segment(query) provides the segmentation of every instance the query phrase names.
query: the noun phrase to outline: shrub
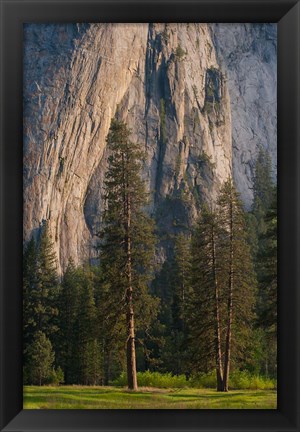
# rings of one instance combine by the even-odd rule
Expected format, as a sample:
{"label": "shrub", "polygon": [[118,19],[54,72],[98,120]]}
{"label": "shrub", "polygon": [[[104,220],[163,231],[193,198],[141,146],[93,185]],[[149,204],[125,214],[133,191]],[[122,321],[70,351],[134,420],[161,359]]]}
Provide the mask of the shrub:
{"label": "shrub", "polygon": [[[255,390],[269,390],[276,389],[277,385],[276,380],[265,377],[258,375],[252,375],[246,371],[240,371],[239,370],[231,372],[229,379],[229,388],[233,390],[233,389],[244,390],[242,389]],[[215,372],[211,372],[211,373],[199,375],[192,378],[190,382],[190,386],[197,388],[216,388],[216,376]]]}
{"label": "shrub", "polygon": [[179,44],[176,49],[175,54],[176,59],[180,61],[181,60],[183,59],[186,54],[186,52]]}
{"label": "shrub", "polygon": [[212,169],[214,169],[216,165],[216,164],[211,161],[211,156],[210,156],[203,151],[199,154],[198,159],[198,164],[203,165],[205,165]]}
{"label": "shrub", "polygon": [[[186,379],[185,375],[173,375],[170,373],[163,373],[146,371],[144,372],[138,372],[137,375],[138,385],[141,387],[171,388],[181,388],[188,387],[189,383]],[[117,386],[127,386],[127,378],[125,373],[123,372],[118,378],[111,383],[112,385]]]}
{"label": "shrub", "polygon": [[[203,389],[208,388],[216,389],[216,375],[215,371],[205,374],[201,374],[191,377],[188,381],[184,375],[173,375],[170,373],[163,373],[146,371],[137,373],[138,386],[143,387],[168,388],[185,388],[187,387]],[[239,370],[231,372],[229,383],[229,388],[233,390],[236,389],[241,390],[245,389],[254,390],[271,390],[276,389],[277,381],[266,377],[256,375],[252,375],[246,371],[237,371]],[[110,384],[110,385],[123,387],[127,386],[127,378],[124,372]]]}
{"label": "shrub", "polygon": [[48,384],[57,386],[64,383],[64,374],[61,368],[59,366],[56,370],[53,368],[50,373],[48,377],[47,382]]}
{"label": "shrub", "polygon": [[216,388],[217,383],[216,380],[216,376],[215,372],[211,372],[206,374],[202,374],[192,377],[190,381],[190,386],[194,388]]}
{"label": "shrub", "polygon": [[246,389],[255,390],[259,389],[261,390],[272,389],[276,389],[277,385],[276,380],[266,377],[258,375],[252,375],[247,371],[232,371],[229,382],[229,387],[232,389]]}

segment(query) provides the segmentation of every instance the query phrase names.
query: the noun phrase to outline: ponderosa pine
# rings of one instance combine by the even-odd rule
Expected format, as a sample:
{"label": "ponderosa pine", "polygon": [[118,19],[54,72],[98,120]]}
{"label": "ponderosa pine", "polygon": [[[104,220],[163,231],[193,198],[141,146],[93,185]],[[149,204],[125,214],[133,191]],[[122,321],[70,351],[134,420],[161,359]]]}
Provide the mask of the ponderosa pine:
{"label": "ponderosa pine", "polygon": [[190,278],[192,291],[189,301],[189,312],[188,321],[190,329],[190,335],[189,340],[191,349],[192,357],[197,359],[194,365],[203,370],[209,371],[213,364],[215,365],[217,380],[217,391],[223,391],[223,379],[222,338],[221,331],[222,327],[221,318],[221,300],[220,291],[222,288],[219,273],[220,266],[219,257],[219,227],[216,212],[210,210],[207,206],[203,206],[200,216],[192,237],[192,269]]}
{"label": "ponderosa pine", "polygon": [[147,281],[154,250],[153,223],[144,210],[147,203],[147,196],[144,183],[141,177],[141,165],[144,155],[138,144],[134,143],[130,140],[130,132],[125,123],[113,119],[107,139],[107,143],[110,154],[108,161],[108,168],[105,179],[105,196],[106,208],[103,215],[103,229],[101,235],[102,239],[100,260],[106,282],[109,283],[111,311],[113,319],[117,318],[116,325],[125,316],[126,326],[126,334],[125,338],[128,388],[132,390],[137,390],[136,356],[136,330],[135,321],[137,309],[145,307],[150,304],[151,298],[148,292]]}
{"label": "ponderosa pine", "polygon": [[221,188],[217,203],[214,209],[203,206],[198,223],[192,237],[192,244],[191,291],[188,314],[189,346],[191,364],[196,371],[209,372],[214,367],[216,371],[217,391],[228,391],[230,369],[232,358],[236,359],[244,356],[243,349],[245,341],[249,337],[253,318],[255,283],[250,248],[247,241],[247,233],[243,208],[231,179],[228,179]]}
{"label": "ponderosa pine", "polygon": [[247,234],[244,211],[238,194],[230,177],[224,184],[221,189],[218,201],[218,217],[220,228],[220,258],[221,266],[220,273],[224,284],[223,288],[224,300],[226,307],[225,317],[226,321],[226,332],[224,348],[224,360],[223,391],[228,391],[229,387],[229,376],[233,350],[236,355],[244,355],[239,348],[243,346],[243,341],[247,339],[248,335],[251,330],[251,323],[254,316],[255,296],[256,284],[250,248]]}

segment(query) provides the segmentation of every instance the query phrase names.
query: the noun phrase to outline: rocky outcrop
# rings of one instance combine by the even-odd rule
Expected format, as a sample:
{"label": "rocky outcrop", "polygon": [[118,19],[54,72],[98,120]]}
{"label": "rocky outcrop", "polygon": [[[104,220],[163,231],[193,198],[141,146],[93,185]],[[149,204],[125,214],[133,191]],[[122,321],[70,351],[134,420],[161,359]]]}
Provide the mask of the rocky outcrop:
{"label": "rocky outcrop", "polygon": [[135,70],[144,57],[147,37],[147,27],[138,25],[122,25],[121,29],[109,24],[87,26],[63,25],[41,25],[27,26],[25,30],[25,101],[24,132],[25,138],[24,161],[24,225],[25,239],[34,230],[38,230],[43,220],[48,220],[59,262],[63,268],[71,256],[76,263],[88,257],[90,234],[85,221],[83,210],[90,180],[95,170],[101,161],[105,147],[105,140],[111,120],[131,81]]}
{"label": "rocky outcrop", "polygon": [[[148,27],[147,41],[144,56],[133,72],[132,78],[127,90],[117,106],[115,116],[127,122],[132,131],[132,139],[142,144],[147,155],[143,173],[151,195],[150,210],[155,217],[162,237],[167,237],[190,225],[196,216],[200,200],[214,198],[222,181],[231,174],[231,127],[229,95],[217,62],[210,35],[209,26],[203,25],[171,24],[173,25],[153,24]],[[84,214],[93,238],[100,224],[102,187],[106,156],[92,175],[88,188]],[[218,93],[218,97],[208,97],[209,90]],[[162,257],[169,243],[165,241],[162,250]]]}
{"label": "rocky outcrop", "polygon": [[[231,78],[229,64],[224,69],[225,53],[213,38],[212,26],[204,24],[120,24],[37,25],[25,25],[24,86],[24,240],[38,233],[44,220],[48,220],[61,270],[65,268],[71,256],[76,264],[94,256],[94,248],[101,221],[103,183],[107,161],[106,138],[112,117],[125,120],[132,131],[132,140],[138,141],[147,153],[142,172],[150,193],[149,211],[156,217],[162,240],[160,255],[163,260],[168,248],[168,236],[190,225],[197,213],[200,203],[207,198],[214,200],[221,183],[232,173],[232,134],[231,111],[233,112],[234,156],[235,175],[247,200],[246,186],[250,178],[247,169],[239,168],[239,159],[243,158],[243,165],[247,166],[246,155],[253,156],[255,150],[247,152],[247,143],[253,144],[253,140],[240,142],[237,112],[234,92],[230,102],[228,87],[231,92],[238,81],[238,74]],[[215,31],[222,34],[219,26]]]}
{"label": "rocky outcrop", "polygon": [[213,24],[212,29],[212,35],[221,68],[226,74],[231,103],[233,150],[233,172],[235,181],[247,208],[251,205],[253,195],[251,190],[254,164],[257,153],[260,147],[268,150],[272,159],[274,179],[276,178],[277,164],[277,24]]}
{"label": "rocky outcrop", "polygon": [[[137,140],[144,146],[147,154],[144,170],[144,175],[152,194],[151,209],[158,218],[166,197],[172,203],[173,213],[161,225],[173,225],[176,217],[189,220],[195,211],[197,203],[193,206],[179,205],[179,196],[198,194],[201,200],[206,195],[214,196],[220,182],[231,173],[231,128],[228,92],[219,70],[208,25],[156,25],[126,24],[118,25],[100,24],[87,26],[57,25],[30,25],[25,28],[24,161],[24,229],[25,239],[38,230],[43,219],[48,221],[61,267],[65,267],[70,256],[78,263],[92,254],[93,237],[97,231],[101,213],[101,193],[106,162],[106,137],[111,119],[116,116],[126,121],[132,130],[132,139]],[[207,92],[211,86],[219,95],[218,100],[211,99]],[[209,81],[214,74],[217,79]]]}

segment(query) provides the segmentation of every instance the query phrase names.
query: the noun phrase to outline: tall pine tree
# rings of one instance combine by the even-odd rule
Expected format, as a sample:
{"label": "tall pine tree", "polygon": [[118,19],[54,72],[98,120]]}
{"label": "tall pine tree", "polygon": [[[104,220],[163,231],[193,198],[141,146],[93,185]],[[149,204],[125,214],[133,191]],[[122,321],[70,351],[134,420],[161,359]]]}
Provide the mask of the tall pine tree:
{"label": "tall pine tree", "polygon": [[38,330],[35,333],[31,344],[28,349],[28,353],[30,360],[30,367],[28,371],[28,382],[31,384],[40,385],[44,384],[49,377],[51,373],[54,360],[55,356],[51,343],[49,339],[42,331]]}
{"label": "tall pine tree", "polygon": [[45,223],[42,229],[37,251],[37,282],[35,294],[35,312],[37,327],[37,329],[44,332],[46,336],[50,338],[58,329],[58,305],[59,283],[57,272],[57,258],[55,254],[53,244],[47,223]]}
{"label": "tall pine tree", "polygon": [[173,363],[172,372],[176,374],[182,374],[185,370],[185,366],[187,342],[186,338],[187,334],[186,322],[187,320],[187,303],[190,293],[190,287],[189,283],[191,263],[190,242],[190,237],[180,232],[175,239],[173,265],[171,270],[172,274],[172,304],[171,302],[172,316],[171,333],[171,341],[172,347],[171,352]]}
{"label": "tall pine tree", "polygon": [[277,284],[277,259],[276,255],[277,251],[277,207],[276,186],[272,178],[272,169],[270,156],[266,150],[260,149],[256,160],[253,181],[253,203],[250,211],[247,215],[249,235],[259,290],[258,291],[256,312],[257,314],[257,330],[260,335],[261,345],[261,349],[265,357],[261,365],[261,370],[268,376],[270,372],[274,377],[276,374],[276,345],[277,323],[276,325],[277,314],[276,310],[277,306],[277,294],[276,290]]}
{"label": "tall pine tree", "polygon": [[277,334],[277,195],[275,187],[273,190],[273,199],[264,219],[266,228],[265,233],[260,236],[261,246],[258,253],[259,283],[260,298],[259,311],[259,320],[263,327],[275,335]]}
{"label": "tall pine tree", "polygon": [[209,210],[206,206],[202,210],[200,219],[192,238],[192,255],[191,284],[192,291],[189,302],[188,311],[189,355],[194,368],[204,372],[209,372],[212,368],[216,369],[217,391],[228,391],[229,385],[229,377],[232,360],[237,364],[243,361],[247,355],[245,351],[246,343],[251,333],[251,327],[253,319],[255,292],[255,281],[250,250],[247,240],[247,234],[243,209],[232,180],[228,179],[221,189],[217,205],[215,210]]}
{"label": "tall pine tree", "polygon": [[77,337],[77,343],[75,348],[78,356],[79,376],[79,381],[85,385],[96,384],[99,382],[101,373],[100,349],[97,337],[97,318],[94,294],[93,273],[89,267],[80,268],[80,276],[81,283],[79,295],[80,295],[80,303],[75,324],[75,333]]}
{"label": "tall pine tree", "polygon": [[75,267],[74,263],[71,259],[61,281],[61,287],[59,297],[59,324],[60,330],[56,338],[56,358],[57,364],[61,366],[63,370],[66,384],[79,383],[78,372],[78,362],[77,358],[78,352],[77,348],[78,336],[75,331],[75,326],[81,303],[80,295],[82,279],[80,272],[80,270]]}
{"label": "tall pine tree", "polygon": [[113,120],[110,129],[107,139],[108,147],[111,154],[108,160],[109,164],[105,180],[105,194],[106,208],[103,215],[103,224],[101,252],[100,257],[104,275],[110,291],[110,307],[113,318],[117,323],[125,319],[125,336],[128,389],[137,390],[136,357],[136,327],[135,322],[139,311],[142,313],[144,307],[153,307],[147,284],[150,266],[153,257],[154,249],[153,223],[144,210],[147,200],[144,183],[141,178],[141,162],[144,156],[137,144],[130,141],[130,132],[125,123]]}
{"label": "tall pine tree", "polygon": [[31,368],[30,363],[30,347],[32,346],[37,324],[36,317],[35,308],[37,284],[37,248],[33,237],[24,247],[23,260],[23,337],[24,383],[30,383],[30,372]]}
{"label": "tall pine tree", "polygon": [[272,201],[274,184],[272,178],[272,169],[270,156],[267,150],[260,148],[255,163],[253,180],[253,200],[251,210],[247,215],[247,219],[250,243],[254,259],[256,264],[256,256],[258,252],[260,240],[259,238],[265,231],[266,227],[264,218],[270,206]]}
{"label": "tall pine tree", "polygon": [[223,391],[223,374],[222,341],[224,337],[222,330],[224,327],[224,322],[220,320],[223,316],[224,306],[222,309],[221,294],[222,288],[220,274],[220,247],[219,243],[220,235],[220,230],[216,212],[209,210],[207,206],[203,206],[200,217],[192,238],[192,265],[191,280],[192,294],[189,300],[189,324],[191,333],[190,338],[190,349],[193,357],[197,358],[197,367],[208,372],[211,367],[215,364],[217,380],[217,391]]}
{"label": "tall pine tree", "polygon": [[221,254],[220,252],[221,267],[220,271],[222,279],[224,282],[224,299],[226,306],[225,318],[226,320],[226,332],[224,350],[224,360],[223,391],[228,391],[229,385],[229,377],[232,354],[234,354],[237,359],[245,357],[245,342],[249,337],[254,316],[255,295],[256,285],[250,248],[248,244],[248,237],[246,228],[245,217],[241,202],[232,180],[228,179],[224,184],[221,190],[218,202],[218,207],[219,213],[218,217],[221,231],[220,237]]}
{"label": "tall pine tree", "polygon": [[41,229],[41,234],[37,247],[33,238],[25,247],[23,261],[23,302],[24,324],[24,381],[29,383],[32,378],[31,371],[34,363],[36,368],[37,357],[33,357],[33,352],[32,348],[34,341],[38,336],[44,338],[52,344],[54,340],[54,336],[58,329],[58,297],[59,287],[58,278],[56,270],[56,257],[53,249],[53,245],[46,223]]}

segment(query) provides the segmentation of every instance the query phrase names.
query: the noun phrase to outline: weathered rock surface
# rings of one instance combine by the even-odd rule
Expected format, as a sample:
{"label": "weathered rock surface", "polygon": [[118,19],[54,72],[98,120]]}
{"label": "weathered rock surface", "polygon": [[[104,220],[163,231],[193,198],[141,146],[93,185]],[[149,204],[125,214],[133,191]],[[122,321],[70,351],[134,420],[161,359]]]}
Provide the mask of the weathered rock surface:
{"label": "weathered rock surface", "polygon": [[[43,221],[48,220],[61,270],[65,268],[71,256],[76,264],[94,256],[93,247],[101,222],[102,192],[107,157],[106,138],[111,120],[115,116],[126,121],[132,130],[132,140],[139,140],[147,155],[142,172],[152,196],[149,212],[155,215],[162,236],[175,232],[190,224],[196,215],[200,202],[209,197],[214,199],[221,183],[232,173],[232,136],[231,109],[233,114],[234,173],[244,197],[249,201],[248,185],[251,176],[247,167],[261,141],[245,139],[245,133],[239,130],[238,102],[233,98],[241,96],[242,80],[238,81],[239,73],[233,74],[224,60],[220,71],[220,62],[226,57],[219,44],[217,54],[211,26],[204,24],[113,24],[69,25],[29,25],[25,27],[24,82],[24,240],[38,232]],[[268,137],[269,148],[274,149],[268,128],[275,125],[276,113],[270,109],[270,126],[260,124],[253,106],[250,125],[259,137]],[[266,77],[262,75],[257,106],[265,90],[265,102],[274,88],[265,83]],[[243,93],[245,108],[241,113],[241,129],[247,126],[245,116],[249,99],[246,86]],[[167,239],[161,248],[161,258],[165,255],[168,244]],[[238,84],[240,89],[230,99],[228,89],[232,92]],[[243,77],[248,80],[246,72],[238,63]],[[261,37],[262,52],[264,39],[268,32],[264,32]],[[247,34],[249,44],[255,33]],[[263,61],[259,58],[255,70]],[[223,31],[216,28],[216,34]]]}
{"label": "weathered rock surface", "polygon": [[274,170],[274,179],[276,176],[277,156],[277,24],[212,24],[212,35],[222,69],[226,73],[231,102],[233,153],[233,170],[234,178],[247,208],[251,205],[253,195],[251,190],[254,163],[259,147],[267,149],[270,154]]}

